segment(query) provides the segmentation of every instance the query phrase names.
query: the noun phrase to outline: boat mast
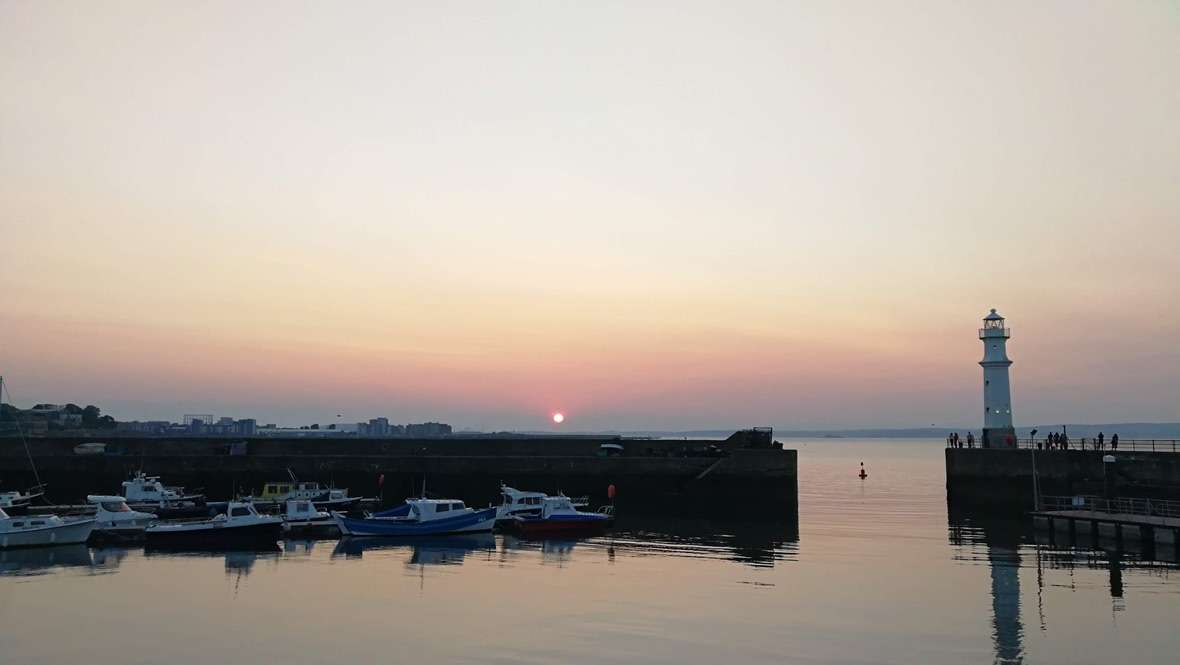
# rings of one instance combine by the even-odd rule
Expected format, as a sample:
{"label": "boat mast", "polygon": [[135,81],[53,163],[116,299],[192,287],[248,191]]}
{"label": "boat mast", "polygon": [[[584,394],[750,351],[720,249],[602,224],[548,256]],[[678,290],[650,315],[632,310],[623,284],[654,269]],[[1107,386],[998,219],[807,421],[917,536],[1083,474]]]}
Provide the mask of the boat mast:
{"label": "boat mast", "polygon": [[[43,485],[38,472],[29,448],[28,442],[20,425],[19,418],[16,407],[12,403],[12,398],[10,392],[8,394],[9,402],[13,407],[13,422],[24,447],[28,459],[36,482],[37,491],[43,492]],[[1,375],[0,377],[0,405],[3,405],[3,394],[8,390]]]}

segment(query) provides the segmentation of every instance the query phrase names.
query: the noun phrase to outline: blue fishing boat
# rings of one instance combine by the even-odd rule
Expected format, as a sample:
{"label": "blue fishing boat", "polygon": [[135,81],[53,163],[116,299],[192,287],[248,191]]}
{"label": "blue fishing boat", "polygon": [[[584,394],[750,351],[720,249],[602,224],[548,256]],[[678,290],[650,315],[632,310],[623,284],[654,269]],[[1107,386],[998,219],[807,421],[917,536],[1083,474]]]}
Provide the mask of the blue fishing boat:
{"label": "blue fishing boat", "polygon": [[392,509],[372,514],[362,518],[353,518],[339,512],[331,513],[343,536],[418,536],[491,531],[495,523],[497,509],[493,507],[477,510],[467,507],[461,500],[416,498],[418,499],[407,499],[405,503]]}

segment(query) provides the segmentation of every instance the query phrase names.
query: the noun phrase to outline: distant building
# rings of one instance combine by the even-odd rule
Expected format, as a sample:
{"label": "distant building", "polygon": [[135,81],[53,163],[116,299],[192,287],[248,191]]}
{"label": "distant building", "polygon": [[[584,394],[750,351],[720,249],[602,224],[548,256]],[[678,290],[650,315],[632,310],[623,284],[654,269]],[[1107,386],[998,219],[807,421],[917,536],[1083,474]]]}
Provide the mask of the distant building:
{"label": "distant building", "polygon": [[357,423],[357,432],[359,436],[378,437],[387,437],[391,435],[391,428],[388,418],[382,417],[369,419],[368,423]]}
{"label": "distant building", "polygon": [[421,438],[427,438],[449,436],[452,432],[452,427],[446,423],[429,422],[420,424],[410,424],[406,425],[405,430],[406,435],[410,437]]}
{"label": "distant building", "polygon": [[145,434],[161,434],[166,432],[171,424],[169,421],[132,421],[128,422],[117,422],[114,431],[122,433]]}
{"label": "distant building", "polygon": [[239,419],[234,424],[234,433],[243,436],[256,436],[258,427],[256,419]]}

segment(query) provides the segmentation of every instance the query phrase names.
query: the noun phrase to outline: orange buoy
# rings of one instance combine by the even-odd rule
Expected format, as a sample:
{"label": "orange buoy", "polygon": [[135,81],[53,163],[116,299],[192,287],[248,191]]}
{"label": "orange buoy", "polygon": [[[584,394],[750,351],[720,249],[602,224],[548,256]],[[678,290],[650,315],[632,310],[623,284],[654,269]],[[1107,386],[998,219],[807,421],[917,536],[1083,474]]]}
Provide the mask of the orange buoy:
{"label": "orange buoy", "polygon": [[616,495],[616,488],[614,484],[610,484],[607,489],[607,494],[609,499],[613,501]]}

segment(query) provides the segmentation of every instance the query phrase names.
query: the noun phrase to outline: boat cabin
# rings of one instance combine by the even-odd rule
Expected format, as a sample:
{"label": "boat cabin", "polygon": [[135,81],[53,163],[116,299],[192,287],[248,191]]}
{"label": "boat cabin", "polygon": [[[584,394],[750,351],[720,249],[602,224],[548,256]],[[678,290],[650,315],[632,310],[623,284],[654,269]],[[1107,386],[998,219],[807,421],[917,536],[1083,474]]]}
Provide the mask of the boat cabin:
{"label": "boat cabin", "polygon": [[227,504],[225,513],[216,517],[227,518],[232,521],[236,518],[260,518],[261,516],[257,511],[253,504],[246,502],[232,501]]}
{"label": "boat cabin", "polygon": [[547,494],[539,492],[520,491],[502,484],[501,488],[502,506],[514,508],[537,509],[541,506]]}
{"label": "boat cabin", "polygon": [[450,499],[429,499],[421,498],[406,500],[410,507],[408,517],[413,520],[420,521],[426,521],[438,519],[444,519],[472,511],[465,506],[464,502]]}
{"label": "boat cabin", "polygon": [[547,518],[552,515],[569,514],[576,514],[578,512],[570,498],[563,495],[546,497],[543,504],[542,517]]}
{"label": "boat cabin", "polygon": [[145,526],[149,523],[156,520],[156,515],[152,513],[134,511],[128,505],[124,497],[105,495],[87,495],[88,502],[94,505],[96,510],[95,517],[99,526],[103,527],[126,526]]}
{"label": "boat cabin", "polygon": [[147,476],[140,471],[131,479],[122,483],[124,497],[127,501],[140,502],[152,502],[173,501],[181,499],[181,489],[166,487],[161,483],[158,476]]}
{"label": "boat cabin", "polygon": [[323,487],[319,482],[306,482],[281,481],[266,483],[258,498],[264,501],[282,502],[291,499],[302,499],[319,501],[336,500],[344,500],[348,498],[347,490]]}
{"label": "boat cabin", "polygon": [[283,515],[284,519],[290,522],[298,522],[312,520],[325,520],[330,519],[329,513],[317,510],[313,502],[305,499],[294,499],[286,501]]}

